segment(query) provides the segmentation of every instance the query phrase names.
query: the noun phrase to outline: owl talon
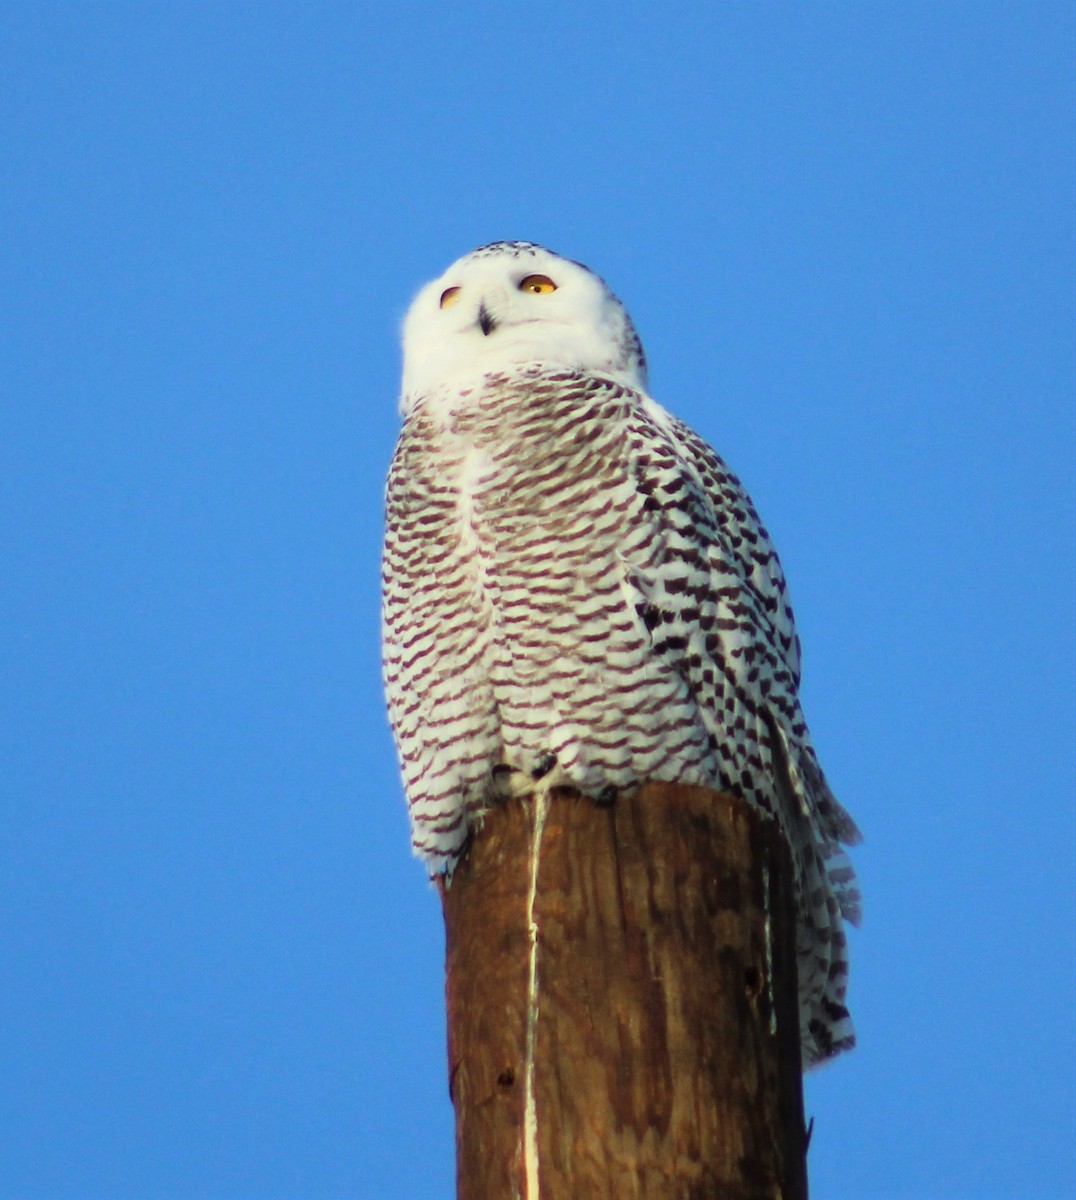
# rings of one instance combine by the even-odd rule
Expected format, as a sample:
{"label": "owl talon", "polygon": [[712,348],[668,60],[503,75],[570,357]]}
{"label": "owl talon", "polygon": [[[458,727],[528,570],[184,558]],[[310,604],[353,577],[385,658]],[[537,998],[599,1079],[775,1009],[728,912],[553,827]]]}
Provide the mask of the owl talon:
{"label": "owl talon", "polygon": [[491,770],[493,796],[497,800],[506,800],[525,797],[535,793],[537,780],[532,774],[504,762],[494,766]]}
{"label": "owl talon", "polygon": [[531,777],[535,780],[541,779],[547,775],[557,765],[558,761],[557,755],[553,752],[546,752],[539,760],[537,764],[531,771]]}
{"label": "owl talon", "polygon": [[615,785],[609,784],[602,788],[594,798],[594,802],[598,807],[605,808],[611,807],[616,801],[618,794],[618,790]]}
{"label": "owl talon", "polygon": [[519,793],[518,780],[522,773],[507,763],[498,763],[491,768],[492,792],[493,799],[499,801],[508,800]]}

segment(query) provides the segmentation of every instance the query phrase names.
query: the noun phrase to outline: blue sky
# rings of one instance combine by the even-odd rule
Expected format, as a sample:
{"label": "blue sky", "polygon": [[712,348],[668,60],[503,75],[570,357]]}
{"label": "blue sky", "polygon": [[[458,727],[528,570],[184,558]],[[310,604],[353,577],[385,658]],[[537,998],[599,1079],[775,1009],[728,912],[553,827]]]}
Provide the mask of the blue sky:
{"label": "blue sky", "polygon": [[452,1123],[445,1078],[440,908],[408,846],[405,812],[378,684],[378,577],[383,480],[397,430],[398,324],[413,292],[463,251],[496,238],[533,238],[595,267],[628,303],[648,348],[654,394],[709,439],[749,486],[785,562],[805,647],[805,706],[826,771],[867,837],[857,854],[867,918],[853,945],[851,997],[861,1046],[808,1079],[813,1199],[1056,1197],[1072,1185],[1076,1099],[1073,763],[1074,38],[1076,10],[1064,3],[589,4],[23,3],[0,13],[0,608],[0,1200],[354,1200],[453,1196]]}

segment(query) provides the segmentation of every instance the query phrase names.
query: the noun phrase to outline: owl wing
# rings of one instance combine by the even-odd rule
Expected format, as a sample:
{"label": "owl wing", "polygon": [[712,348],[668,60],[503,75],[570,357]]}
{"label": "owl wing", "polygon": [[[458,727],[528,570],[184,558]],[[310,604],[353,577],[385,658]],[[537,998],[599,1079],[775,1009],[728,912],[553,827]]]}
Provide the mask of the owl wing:
{"label": "owl wing", "polygon": [[798,689],[801,672],[801,649],[784,574],[774,546],[741,482],[715,451],[682,421],[648,398],[644,403],[649,414],[663,427],[710,500],[729,560],[735,564],[741,586],[753,596],[758,616],[769,636],[769,641],[779,654]]}
{"label": "owl wing", "polygon": [[[675,662],[702,708],[710,714],[719,743],[740,741],[735,783],[764,802],[769,790],[771,803],[785,808],[790,820],[804,813],[827,858],[843,855],[836,843],[853,844],[860,836],[853,821],[833,795],[813,749],[799,701],[800,647],[784,575],[775,549],[740,481],[700,437],[650,398],[644,396],[637,411],[640,424],[632,469],[638,487],[661,503],[661,565],[639,577],[655,654]],[[847,916],[856,919],[859,898],[851,877],[841,899]],[[833,863],[834,884],[842,883],[844,864]],[[758,750],[761,741],[771,748],[768,755]]]}

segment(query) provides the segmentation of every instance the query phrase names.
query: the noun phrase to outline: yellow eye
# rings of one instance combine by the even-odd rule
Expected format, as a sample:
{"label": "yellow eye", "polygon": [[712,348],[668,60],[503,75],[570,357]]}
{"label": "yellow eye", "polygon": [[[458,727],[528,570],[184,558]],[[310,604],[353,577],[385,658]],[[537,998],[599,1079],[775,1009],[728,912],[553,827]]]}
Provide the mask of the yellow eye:
{"label": "yellow eye", "polygon": [[520,290],[537,295],[549,294],[557,290],[557,286],[549,277],[539,274],[533,274],[524,278],[518,285]]}
{"label": "yellow eye", "polygon": [[441,294],[439,305],[441,309],[448,308],[457,301],[461,290],[459,286],[454,286],[447,289]]}

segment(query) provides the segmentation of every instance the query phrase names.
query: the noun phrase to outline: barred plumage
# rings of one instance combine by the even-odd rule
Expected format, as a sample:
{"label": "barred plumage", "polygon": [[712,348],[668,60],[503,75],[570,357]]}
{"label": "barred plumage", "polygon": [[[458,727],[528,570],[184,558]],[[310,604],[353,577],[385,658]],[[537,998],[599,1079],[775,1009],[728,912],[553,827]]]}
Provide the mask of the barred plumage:
{"label": "barred plumage", "polygon": [[412,820],[414,846],[433,871],[452,868],[476,817],[493,801],[509,767],[524,788],[566,783],[593,797],[655,779],[736,790],[778,820],[792,849],[800,898],[799,957],[804,1059],[813,1063],[854,1043],[845,1001],[847,963],[842,918],[858,920],[859,894],[842,846],[859,838],[854,824],[835,799],[817,761],[799,704],[799,644],[778,558],[741,484],[709,446],[647,396],[645,358],[627,312],[600,279],[586,268],[529,243],[496,243],[460,260],[416,297],[405,326],[404,425],[389,475],[384,563],[384,679]]}

